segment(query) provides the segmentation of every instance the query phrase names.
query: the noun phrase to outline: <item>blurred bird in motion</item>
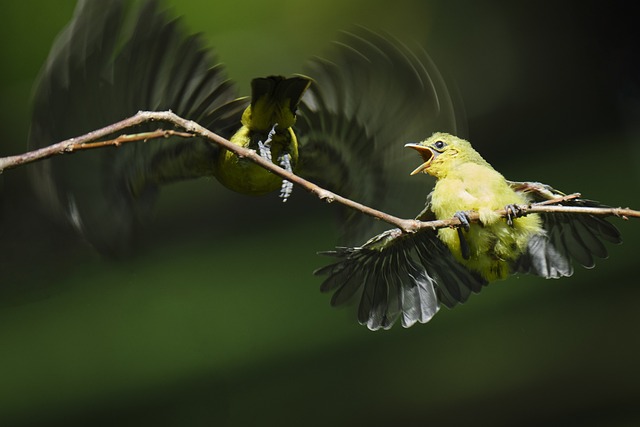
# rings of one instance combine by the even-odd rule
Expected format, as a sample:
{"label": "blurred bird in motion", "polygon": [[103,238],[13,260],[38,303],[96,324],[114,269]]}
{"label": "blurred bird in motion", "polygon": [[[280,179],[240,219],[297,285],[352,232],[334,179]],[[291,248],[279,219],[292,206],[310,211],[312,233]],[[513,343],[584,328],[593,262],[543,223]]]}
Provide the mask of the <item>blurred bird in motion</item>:
{"label": "blurred bird in motion", "polygon": [[[239,97],[234,84],[225,76],[225,70],[198,35],[188,35],[181,24],[155,0],[79,0],[71,21],[56,39],[35,86],[29,146],[37,149],[112,124],[141,110],[168,110],[194,121],[237,144],[256,150],[264,157],[341,195],[404,217],[421,209],[420,186],[403,172],[409,157],[396,147],[402,141],[415,140],[436,130],[461,133],[449,91],[435,66],[425,51],[363,29],[344,34],[324,58],[313,58],[303,69],[304,75],[287,78],[276,76],[253,79],[251,99]],[[119,254],[135,242],[136,231],[147,220],[162,185],[198,177],[214,177],[226,187],[243,194],[259,195],[280,189],[283,200],[289,198],[292,186],[278,177],[206,140],[173,138],[126,145],[113,149],[95,150],[47,160],[30,167],[33,185],[49,213],[74,229],[103,254]],[[381,231],[379,221],[345,211],[342,221],[346,243],[352,244],[370,233]],[[154,130],[164,124],[150,123],[126,130],[129,134]]]}
{"label": "blurred bird in motion", "polygon": [[[296,120],[296,112],[302,96],[311,83],[309,79],[302,77],[285,78],[277,76],[252,79],[252,89],[251,102],[242,115],[242,126],[229,140],[237,145],[258,150],[262,157],[271,160],[275,159],[280,166],[292,173],[298,159],[298,145],[297,138],[292,128]],[[219,154],[215,170],[216,178],[227,187],[243,194],[263,194],[271,192],[282,185],[281,196],[285,202],[290,194],[292,185],[252,162],[242,158],[223,148]]]}
{"label": "blurred bird in motion", "polygon": [[[416,218],[423,221],[457,217],[463,225],[459,228],[423,229],[411,234],[392,229],[375,236],[359,247],[342,247],[324,253],[339,258],[337,262],[317,270],[316,274],[328,276],[321,286],[322,291],[333,291],[332,305],[341,305],[354,299],[358,304],[358,321],[373,330],[390,328],[399,317],[404,327],[429,321],[442,304],[450,308],[467,300],[472,292],[478,292],[491,281],[502,279],[513,273],[526,273],[548,278],[556,278],[573,275],[572,259],[586,268],[594,267],[594,257],[607,258],[607,251],[602,241],[621,243],[620,232],[605,219],[593,215],[560,213],[519,216],[517,205],[561,198],[564,194],[546,185],[534,182],[512,182],[507,180],[476,152],[468,141],[446,133],[437,132],[423,142],[406,144],[421,155],[423,162],[411,175],[423,172],[434,176],[437,181],[427,200],[427,206]],[[566,206],[605,207],[593,201],[577,198],[561,202]],[[479,212],[479,223],[470,223],[469,211]],[[506,207],[508,214],[506,220],[494,211]]]}

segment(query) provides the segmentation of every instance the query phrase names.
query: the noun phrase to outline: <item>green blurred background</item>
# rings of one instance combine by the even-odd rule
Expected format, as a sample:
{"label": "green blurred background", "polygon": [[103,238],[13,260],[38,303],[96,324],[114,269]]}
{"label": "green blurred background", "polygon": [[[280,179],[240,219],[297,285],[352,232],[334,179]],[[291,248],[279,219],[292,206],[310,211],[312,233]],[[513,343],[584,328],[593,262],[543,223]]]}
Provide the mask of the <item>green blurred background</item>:
{"label": "green blurred background", "polygon": [[[39,210],[29,188],[25,167],[0,174],[1,195],[0,302],[0,425],[151,425],[158,426],[251,425],[605,425],[623,426],[640,425],[640,321],[637,254],[640,250],[640,222],[614,219],[624,235],[625,245],[611,247],[611,256],[591,271],[579,269],[572,278],[557,281],[519,276],[493,285],[452,311],[443,309],[429,324],[374,333],[359,325],[348,310],[333,310],[311,271],[327,261],[314,253],[335,245],[337,207],[324,204],[297,190],[285,207],[275,197],[242,198],[207,180],[174,185],[163,193],[153,222],[141,239],[141,250],[120,261],[105,260],[71,234],[55,227]],[[636,42],[639,8],[635,2],[566,1],[562,2],[326,0],[322,1],[176,0],[171,3],[193,31],[203,31],[246,94],[251,76],[300,72],[306,57],[322,54],[339,30],[360,24],[423,43],[461,96],[468,116],[468,136],[483,155],[510,179],[542,181],[610,204],[640,208],[640,53]],[[32,1],[2,3],[0,90],[0,156],[25,151],[31,86],[56,34],[71,17],[74,0]]]}

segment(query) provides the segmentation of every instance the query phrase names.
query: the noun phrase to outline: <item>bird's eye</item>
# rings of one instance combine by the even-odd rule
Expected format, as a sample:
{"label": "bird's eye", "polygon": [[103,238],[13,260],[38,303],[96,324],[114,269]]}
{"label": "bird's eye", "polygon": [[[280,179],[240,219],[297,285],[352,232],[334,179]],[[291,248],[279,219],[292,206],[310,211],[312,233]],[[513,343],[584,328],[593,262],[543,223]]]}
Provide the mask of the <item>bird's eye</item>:
{"label": "bird's eye", "polygon": [[436,149],[440,149],[444,148],[445,144],[443,141],[438,140],[438,141],[435,142],[434,145]]}

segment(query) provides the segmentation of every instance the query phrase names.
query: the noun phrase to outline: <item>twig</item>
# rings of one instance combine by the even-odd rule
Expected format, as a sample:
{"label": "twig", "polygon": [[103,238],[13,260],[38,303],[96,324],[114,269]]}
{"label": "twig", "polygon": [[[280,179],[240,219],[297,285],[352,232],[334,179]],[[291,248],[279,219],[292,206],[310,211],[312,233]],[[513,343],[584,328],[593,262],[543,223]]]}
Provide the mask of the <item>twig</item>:
{"label": "twig", "polygon": [[[78,151],[106,147],[110,146],[117,147],[125,143],[141,141],[145,141],[158,138],[167,138],[171,136],[178,136],[186,138],[195,136],[193,134],[171,130],[167,130],[159,129],[155,131],[129,135],[122,135],[116,138],[108,140],[96,142],[90,142],[105,135],[102,130],[111,128],[111,126],[98,131],[87,134],[80,137],[68,139],[59,143],[18,155],[0,158],[0,173],[7,169],[13,168],[30,163],[46,159],[57,155],[68,154]],[[125,129],[130,126],[118,127],[114,132]],[[117,125],[126,121],[115,123]],[[93,134],[98,132],[98,136]]]}
{"label": "twig", "polygon": [[[548,200],[543,202],[536,203],[529,205],[516,205],[516,208],[523,212],[517,216],[523,216],[527,214],[542,213],[558,213],[587,214],[599,216],[616,216],[626,220],[630,217],[640,218],[640,211],[633,210],[628,208],[585,207],[579,206],[572,206],[550,205]],[[429,227],[434,229],[450,227],[457,227],[462,224],[458,218],[452,218],[444,220],[439,220],[424,222],[420,222],[416,229],[425,228]],[[474,222],[480,221],[478,212],[469,212],[469,221]],[[498,214],[503,217],[507,216],[506,208],[494,211]],[[402,230],[411,232],[415,230],[406,230]]]}
{"label": "twig", "polygon": [[[169,111],[160,112],[140,111],[134,116],[76,138],[72,138],[43,148],[18,155],[0,158],[0,173],[4,170],[41,160],[57,155],[72,153],[78,151],[112,146],[116,147],[124,143],[141,141],[172,136],[190,137],[199,136],[209,140],[242,157],[246,158],[277,175],[304,188],[321,199],[329,203],[336,202],[399,228],[403,231],[411,233],[423,228],[440,228],[461,226],[461,221],[456,218],[426,222],[402,219],[374,209],[329,191],[286,170],[260,156],[256,151],[238,146],[193,121],[185,119]],[[518,205],[521,215],[532,213],[577,213],[603,216],[634,217],[640,218],[640,212],[626,208],[608,208],[561,206],[555,204],[581,196],[578,193],[530,205]],[[93,142],[101,138],[140,124],[153,121],[167,122],[181,128],[186,132],[159,129],[155,131],[129,135],[123,135],[111,140]],[[469,221],[477,222],[479,218],[478,212],[470,212]],[[495,211],[501,216],[506,217],[508,212],[505,208]]]}

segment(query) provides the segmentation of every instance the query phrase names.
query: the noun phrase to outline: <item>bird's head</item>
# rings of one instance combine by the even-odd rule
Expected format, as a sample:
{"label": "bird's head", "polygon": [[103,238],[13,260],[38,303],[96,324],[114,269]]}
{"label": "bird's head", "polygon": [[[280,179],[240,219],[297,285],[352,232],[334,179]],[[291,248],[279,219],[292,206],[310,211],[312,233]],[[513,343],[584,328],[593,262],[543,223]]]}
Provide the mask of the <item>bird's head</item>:
{"label": "bird's head", "polygon": [[433,134],[430,138],[418,143],[408,143],[404,147],[416,149],[424,161],[421,165],[411,172],[411,176],[422,172],[427,173],[439,179],[445,177],[449,171],[455,169],[458,165],[469,162],[487,164],[485,160],[474,150],[469,142],[465,140],[449,134],[439,132]]}

